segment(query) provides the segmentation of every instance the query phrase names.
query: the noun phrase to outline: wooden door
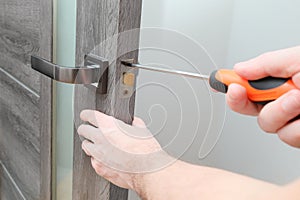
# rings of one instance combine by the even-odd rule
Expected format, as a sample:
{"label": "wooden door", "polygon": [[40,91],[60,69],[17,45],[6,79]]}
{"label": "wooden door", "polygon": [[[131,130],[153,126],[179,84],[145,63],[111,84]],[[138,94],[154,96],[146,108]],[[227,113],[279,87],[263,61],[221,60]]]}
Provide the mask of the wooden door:
{"label": "wooden door", "polygon": [[[121,65],[120,60],[126,58],[130,58],[137,59],[138,53],[140,18],[141,20],[141,0],[77,0],[77,20],[76,65],[83,65],[84,59],[84,55],[91,53],[108,59],[110,64],[109,68],[108,89],[107,94],[97,94],[97,91],[88,88],[83,86],[76,86],[74,102],[75,108],[75,124],[79,125],[79,114],[81,110],[86,108],[99,110],[122,120],[127,123],[131,123],[134,109],[134,93],[130,94],[133,88],[127,88],[122,83],[122,78],[123,74],[127,69]],[[77,134],[75,126],[74,141],[73,183],[73,200],[97,200],[101,199],[105,200],[109,199],[118,200],[127,199],[128,192],[124,189],[119,188],[108,182],[97,175],[94,171],[91,166],[90,158],[85,155],[81,148],[81,141]]]}
{"label": "wooden door", "polygon": [[0,124],[0,200],[17,200],[21,199],[34,200],[50,200],[51,172],[51,113],[52,99],[51,101],[52,89],[51,80],[30,69],[30,58],[31,54],[38,55],[49,60],[52,60],[52,0],[0,0],[0,115],[1,119]]}

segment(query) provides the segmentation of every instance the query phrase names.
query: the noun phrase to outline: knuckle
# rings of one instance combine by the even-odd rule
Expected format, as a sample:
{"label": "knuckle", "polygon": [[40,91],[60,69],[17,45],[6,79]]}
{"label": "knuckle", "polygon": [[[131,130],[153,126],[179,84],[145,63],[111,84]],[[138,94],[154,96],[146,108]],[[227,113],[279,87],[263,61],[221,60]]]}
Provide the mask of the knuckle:
{"label": "knuckle", "polygon": [[289,65],[291,66],[288,66],[282,71],[286,74],[283,74],[287,77],[290,77],[294,75],[296,73],[296,69],[295,69],[294,65]]}

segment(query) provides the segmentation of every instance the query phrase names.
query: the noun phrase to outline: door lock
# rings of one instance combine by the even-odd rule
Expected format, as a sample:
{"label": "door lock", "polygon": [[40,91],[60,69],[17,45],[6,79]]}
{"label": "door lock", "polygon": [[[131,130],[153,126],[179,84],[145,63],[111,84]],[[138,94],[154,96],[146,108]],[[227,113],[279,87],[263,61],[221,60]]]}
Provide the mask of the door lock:
{"label": "door lock", "polygon": [[80,67],[71,67],[61,66],[53,63],[37,56],[31,56],[31,67],[42,74],[47,76],[56,81],[66,83],[73,84],[77,84],[92,85],[96,87],[98,93],[105,94],[107,93],[108,75],[108,70],[109,62],[105,59],[101,57],[94,55],[86,55],[84,61],[84,66]]}

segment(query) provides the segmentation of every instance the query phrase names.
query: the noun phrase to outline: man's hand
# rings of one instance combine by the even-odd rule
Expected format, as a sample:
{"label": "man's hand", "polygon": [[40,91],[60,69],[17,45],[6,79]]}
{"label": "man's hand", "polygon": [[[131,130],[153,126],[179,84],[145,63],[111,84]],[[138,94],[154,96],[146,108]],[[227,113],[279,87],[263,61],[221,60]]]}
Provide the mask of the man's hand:
{"label": "man's hand", "polygon": [[140,119],[135,119],[132,126],[127,125],[120,121],[97,111],[86,110],[81,112],[81,119],[92,125],[81,125],[78,129],[79,135],[85,138],[82,144],[82,147],[86,154],[91,157],[91,162],[93,167],[98,174],[118,186],[136,191],[142,199],[193,199],[213,200],[230,199],[241,199],[245,200],[250,199],[288,199],[297,199],[299,195],[299,183],[283,188],[264,182],[225,171],[207,167],[197,166],[173,159],[164,152],[158,143]]}
{"label": "man's hand", "polygon": [[[258,116],[258,123],[263,130],[269,133],[277,133],[281,140],[292,146],[300,148],[300,120],[292,120],[300,115],[300,90],[293,90],[285,94],[275,101],[270,103],[263,107],[261,105],[257,105],[248,100],[245,88],[236,84],[231,84],[227,94],[227,102],[231,109],[242,114]],[[268,53],[266,53],[251,60],[236,64],[234,68],[237,74],[248,80],[254,80],[269,76],[287,78],[291,78],[296,86],[300,89],[300,47],[293,47],[295,48],[286,49]]]}
{"label": "man's hand", "polygon": [[78,129],[79,135],[85,138],[82,144],[82,148],[87,155],[91,156],[91,162],[93,167],[98,174],[113,183],[121,187],[131,189],[137,190],[140,180],[145,172],[152,172],[162,168],[169,164],[172,160],[161,148],[159,144],[151,134],[142,120],[136,117],[133,122],[133,126],[130,126],[112,117],[111,117],[97,111],[87,110],[82,111],[80,116],[82,120],[90,123],[91,125],[82,124]]}
{"label": "man's hand", "polygon": [[[120,121],[97,111],[86,110],[81,112],[81,119],[92,125],[81,125],[78,129],[79,135],[85,138],[82,144],[83,149],[87,155],[91,156],[92,166],[99,175],[118,186],[136,191],[142,199],[155,199],[159,200],[168,199],[212,199],[216,200],[227,199],[245,199],[257,197],[279,188],[274,185],[237,175],[224,171],[206,167],[196,166],[172,159],[162,149],[145,125],[140,119],[135,119],[132,126],[127,125]],[[235,190],[238,186],[239,190]]]}

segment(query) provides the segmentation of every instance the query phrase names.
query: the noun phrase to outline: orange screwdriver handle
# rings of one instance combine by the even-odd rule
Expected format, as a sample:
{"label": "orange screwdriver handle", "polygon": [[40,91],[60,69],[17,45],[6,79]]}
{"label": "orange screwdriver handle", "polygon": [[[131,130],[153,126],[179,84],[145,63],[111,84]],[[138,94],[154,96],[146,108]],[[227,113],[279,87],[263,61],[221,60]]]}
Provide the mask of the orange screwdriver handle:
{"label": "orange screwdriver handle", "polygon": [[246,88],[247,92],[248,98],[252,101],[259,104],[266,104],[277,99],[282,95],[293,89],[298,89],[294,84],[291,79],[287,78],[282,78],[268,77],[261,79],[253,81],[249,81],[240,77],[240,76],[236,74],[233,70],[221,69],[222,70],[217,70],[212,73],[209,80],[209,83],[211,87],[220,92],[227,93],[228,86],[233,83],[237,83]]}

